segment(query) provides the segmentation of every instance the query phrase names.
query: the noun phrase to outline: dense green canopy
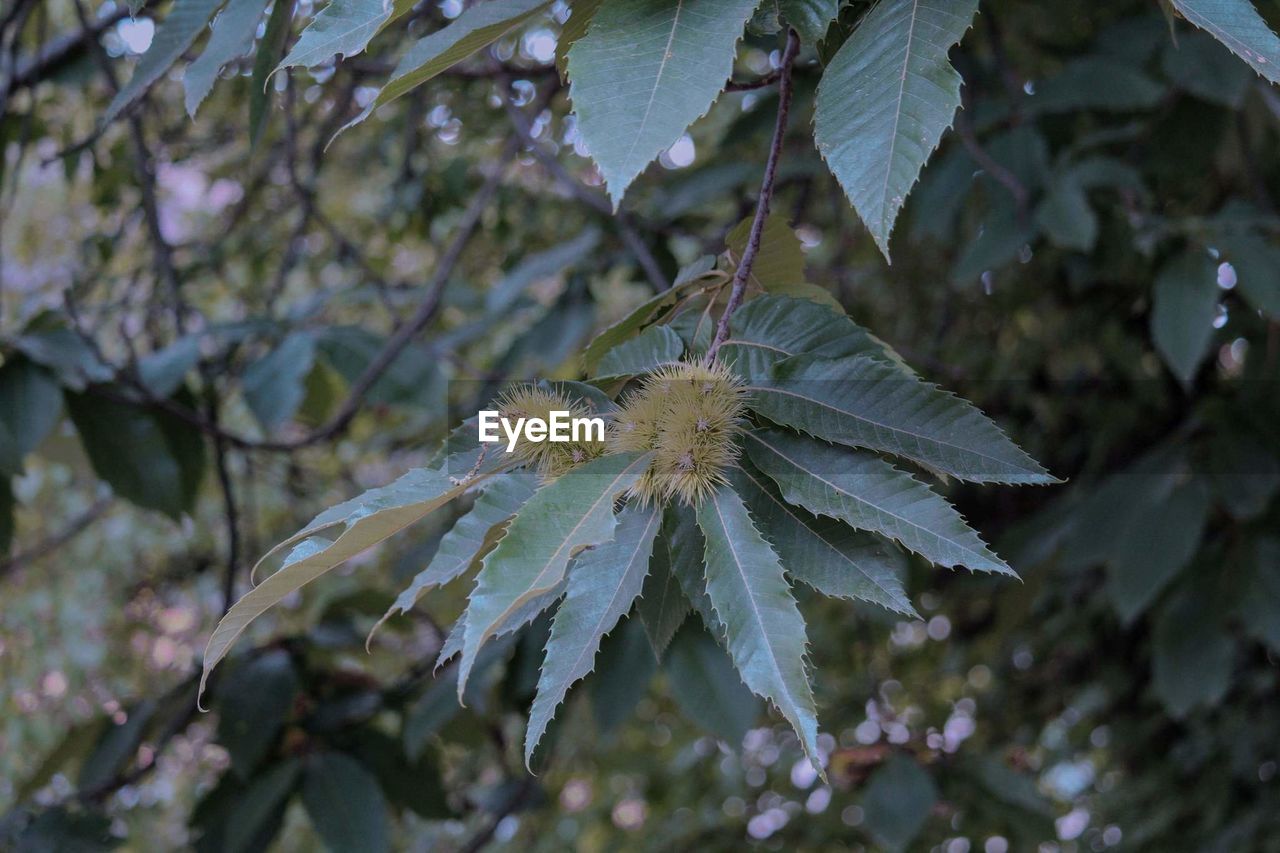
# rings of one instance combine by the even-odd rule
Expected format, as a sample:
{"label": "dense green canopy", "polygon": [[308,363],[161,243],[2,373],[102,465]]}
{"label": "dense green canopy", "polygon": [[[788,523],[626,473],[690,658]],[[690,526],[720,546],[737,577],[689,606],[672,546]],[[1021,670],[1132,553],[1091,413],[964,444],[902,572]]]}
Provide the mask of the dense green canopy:
{"label": "dense green canopy", "polygon": [[[1280,850],[1280,209],[1280,7],[1270,0],[1143,0],[1070,4],[1005,0],[157,0],[10,0],[0,11],[0,849],[565,849]],[[609,420],[606,445],[525,446],[512,456],[475,442],[477,408],[562,407]]]}

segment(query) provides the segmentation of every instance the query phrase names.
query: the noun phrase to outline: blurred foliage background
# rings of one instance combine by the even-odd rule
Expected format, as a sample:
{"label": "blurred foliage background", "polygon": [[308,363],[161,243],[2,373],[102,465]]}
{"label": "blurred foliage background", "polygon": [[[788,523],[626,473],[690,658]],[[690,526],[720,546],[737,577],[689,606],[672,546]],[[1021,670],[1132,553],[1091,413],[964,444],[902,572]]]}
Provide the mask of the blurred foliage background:
{"label": "blurred foliage background", "polygon": [[[614,216],[581,144],[555,64],[563,3],[326,146],[335,130],[370,101],[404,42],[458,16],[461,2],[426,0],[350,61],[275,74],[263,100],[252,89],[253,50],[225,72],[194,122],[182,109],[180,63],[133,109],[103,129],[97,123],[166,8],[7,0],[0,20],[0,848],[31,849],[371,849],[610,849],[1261,850],[1280,850],[1280,539],[1280,394],[1280,91],[1153,0],[1084,4],[988,0],[953,59],[965,81],[964,108],[907,204],[888,267],[814,150],[808,128],[820,55],[804,54],[775,204],[802,236],[810,276],[927,377],[976,402],[1068,485],[1030,489],[952,487],[948,495],[1021,574],[1024,582],[914,567],[907,586],[925,619],[907,622],[856,604],[804,598],[829,780],[818,779],[787,728],[745,692],[719,646],[692,620],[660,664],[636,624],[623,623],[553,729],[537,777],[524,772],[518,748],[547,626],[543,619],[494,649],[460,709],[447,674],[430,668],[466,593],[458,583],[383,628],[366,655],[365,633],[432,552],[451,518],[431,518],[307,589],[255,626],[196,711],[195,680],[205,639],[261,553],[320,509],[421,464],[492,383],[513,378],[578,378],[585,343],[723,240],[751,208],[774,120],[772,87],[730,92],[639,180]],[[741,48],[735,80],[764,80],[778,61],[779,37],[763,13]],[[420,320],[411,343],[371,387],[350,393],[391,336]],[[827,36],[838,41],[867,3],[851,2]],[[288,39],[315,10],[300,0]],[[1274,29],[1280,3],[1257,4]]]}

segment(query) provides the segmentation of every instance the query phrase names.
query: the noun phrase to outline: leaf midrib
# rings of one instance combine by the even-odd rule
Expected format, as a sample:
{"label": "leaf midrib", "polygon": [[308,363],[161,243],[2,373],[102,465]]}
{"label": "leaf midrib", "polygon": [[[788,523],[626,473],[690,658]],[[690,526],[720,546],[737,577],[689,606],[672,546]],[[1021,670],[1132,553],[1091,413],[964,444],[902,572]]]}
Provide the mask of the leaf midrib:
{"label": "leaf midrib", "polygon": [[[613,591],[607,606],[603,608],[590,635],[598,638],[594,644],[598,653],[599,639],[603,634],[603,626],[609,613],[617,603],[621,594],[626,579],[636,564],[641,549],[637,548],[623,571],[618,574],[618,582]],[[657,522],[659,515],[656,510],[651,510],[649,519],[642,532],[639,539],[642,544],[648,536],[649,532]],[[569,671],[573,672],[581,665],[590,643],[581,645],[578,655]]]}
{"label": "leaf midrib", "polygon": [[544,577],[566,548],[576,533],[597,510],[604,501],[612,502],[616,493],[615,487],[618,482],[631,472],[634,467],[647,462],[648,455],[640,457],[629,464],[611,480],[609,485],[591,504],[589,509],[581,514],[573,526],[564,536],[561,543],[541,567],[524,592],[520,595],[500,614],[486,626],[482,635],[482,642],[499,622],[506,618],[516,609],[535,596],[548,591],[555,586],[538,586]]}
{"label": "leaf midrib", "polygon": [[[1022,466],[1012,463],[970,447],[963,446],[876,420],[866,415],[843,409],[816,398],[774,386],[746,385],[743,389],[749,392],[762,392],[775,393],[796,398],[862,422],[894,432],[910,436],[918,440],[935,444],[965,454],[970,454],[993,462],[1002,468],[1021,468],[1027,470]],[[856,358],[867,358],[862,355]]]}
{"label": "leaf midrib", "polygon": [[[766,441],[754,433],[747,433],[747,437],[752,438],[794,467],[826,485],[838,494],[842,495],[862,506],[869,508],[875,512],[890,516],[917,531],[936,540],[949,544],[979,559],[982,565],[999,564],[999,563],[974,551],[969,547],[930,530],[888,509],[877,506],[838,486],[815,471],[811,470]],[[922,486],[905,472],[898,472],[915,483]],[[902,542],[913,551],[917,550]],[[894,536],[899,542],[901,537]]]}
{"label": "leaf midrib", "polygon": [[[784,500],[780,500],[764,485],[758,480],[744,467],[736,464],[735,467],[745,476],[771,501],[785,512],[798,523],[803,525],[813,533],[816,539],[822,543],[824,547],[838,556],[840,560],[848,564],[874,587],[882,592],[890,600],[896,601],[900,599],[900,595],[889,589],[869,574],[820,533],[807,525],[802,517],[796,514],[793,506]],[[909,612],[904,610],[904,614]]]}
{"label": "leaf midrib", "polygon": [[633,136],[625,160],[629,164],[639,141],[646,127],[669,60],[672,55],[671,49],[674,43],[674,37],[679,25],[680,16],[684,8],[684,0],[677,0],[670,31],[650,94],[639,128]]}
{"label": "leaf midrib", "polygon": [[893,218],[887,214],[887,203],[889,196],[889,184],[893,171],[893,162],[896,156],[896,145],[905,95],[905,84],[910,65],[915,26],[920,0],[912,0],[911,15],[907,38],[907,43],[900,78],[900,91],[895,103],[893,130],[891,135],[880,204],[881,227],[887,229],[891,228]]}
{"label": "leaf midrib", "polygon": [[[764,628],[764,620],[757,604],[753,589],[748,581],[732,537],[729,533],[718,499],[713,497],[712,502],[718,520],[739,578],[746,593],[756,623],[760,628],[761,637],[767,639],[768,635]],[[773,669],[779,685],[791,708],[797,707],[798,703],[784,677],[771,642],[767,640],[763,644],[766,650],[770,664]],[[722,617],[721,621],[726,625],[726,632],[728,623]],[[792,714],[787,713],[788,718]]]}

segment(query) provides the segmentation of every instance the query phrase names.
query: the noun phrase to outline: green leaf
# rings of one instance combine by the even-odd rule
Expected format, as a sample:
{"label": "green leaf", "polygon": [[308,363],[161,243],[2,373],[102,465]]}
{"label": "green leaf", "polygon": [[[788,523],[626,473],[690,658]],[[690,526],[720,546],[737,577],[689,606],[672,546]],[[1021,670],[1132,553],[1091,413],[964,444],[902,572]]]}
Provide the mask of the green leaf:
{"label": "green leaf", "polygon": [[263,557],[253,571],[287,547],[292,549],[279,569],[233,605],[212,633],[204,654],[201,693],[213,667],[224,657],[236,639],[254,619],[295,590],[430,513],[495,472],[503,454],[486,454],[480,449],[453,454],[433,469],[414,469],[391,484],[373,490],[321,513],[312,522]]}
{"label": "green leaf", "polygon": [[446,584],[460,576],[491,550],[505,530],[505,524],[536,491],[538,483],[537,475],[527,469],[497,475],[485,484],[482,493],[468,512],[460,518],[442,539],[430,563],[398,597],[378,624],[395,614],[408,612],[427,591]]}
{"label": "green leaf", "polygon": [[895,548],[877,537],[850,529],[846,524],[818,517],[785,501],[774,485],[751,464],[744,460],[728,473],[730,482],[743,499],[776,551],[789,575],[826,595],[863,600],[909,616],[918,616],[906,595],[901,579],[906,569],[905,559]]}
{"label": "green leaf", "polygon": [[807,46],[815,47],[825,36],[828,28],[839,12],[840,0],[778,0],[777,5],[784,22],[797,31],[802,43]]}
{"label": "green leaf", "polygon": [[573,267],[587,257],[599,244],[601,233],[596,227],[588,227],[574,238],[544,251],[531,254],[525,257],[488,291],[485,298],[485,309],[492,313],[502,313],[508,311],[521,295],[535,282],[558,274],[567,268]]}
{"label": "green leaf", "polygon": [[947,51],[961,40],[977,12],[978,0],[882,0],[865,18],[827,66],[818,88],[814,122],[817,147],[885,256],[889,259],[889,241],[895,220],[921,170],[960,107],[960,77],[947,60]]}
{"label": "green leaf", "polygon": [[504,34],[534,17],[550,5],[549,0],[487,0],[466,8],[452,23],[415,43],[399,62],[388,81],[369,104],[357,117],[340,129],[339,133],[365,120],[375,109],[396,99],[500,38]]}
{"label": "green leaf", "polygon": [[1212,592],[1203,578],[1196,583],[1187,585],[1163,607],[1152,629],[1152,689],[1173,717],[1182,719],[1198,706],[1213,707],[1225,696],[1232,678],[1235,643],[1216,610],[1205,598]]}
{"label": "green leaf", "polygon": [[409,760],[399,740],[370,725],[358,731],[348,751],[375,775],[384,794],[393,807],[408,809],[421,817],[436,820],[445,819],[455,816],[449,806],[440,768],[434,750],[421,752],[414,760]]}
{"label": "green leaf", "polygon": [[[402,735],[405,754],[410,761],[417,761],[422,756],[430,737],[442,729],[463,710],[457,695],[458,669],[450,666],[439,674],[422,694],[405,712]],[[474,704],[481,699],[479,676],[508,657],[515,638],[506,637],[486,646],[479,655],[473,671],[475,677],[467,691],[467,702]],[[458,652],[461,647],[461,629],[465,624],[459,620],[448,638],[453,639],[455,632],[459,638],[454,644]],[[437,671],[456,651],[450,654],[442,650],[440,659],[435,664]],[[527,621],[531,621],[538,614],[534,613]]]}
{"label": "green leaf", "polygon": [[103,116],[101,124],[106,126],[139,97],[155,82],[191,47],[222,4],[224,0],[175,0],[169,14],[157,27],[150,46],[140,59],[129,82],[117,92]]}
{"label": "green leaf", "polygon": [[111,368],[101,362],[96,354],[82,338],[69,328],[60,327],[45,330],[25,332],[13,341],[14,347],[33,362],[47,368],[55,374],[62,385],[74,391],[83,391],[89,384],[109,381],[115,376]]}
{"label": "green leaf", "polygon": [[570,16],[562,27],[556,46],[556,66],[562,80],[567,80],[568,66],[568,52],[573,45],[584,36],[600,5],[603,0],[573,0],[570,6]]}
{"label": "green leaf", "polygon": [[375,853],[391,850],[386,802],[376,778],[356,760],[344,754],[335,752],[322,752],[307,759],[302,785],[302,800],[312,824],[328,849],[334,853]]}
{"label": "green leaf", "polygon": [[12,546],[15,524],[14,514],[15,504],[10,478],[0,478],[0,555],[8,555]]}
{"label": "green leaf", "polygon": [[975,288],[985,274],[1011,266],[1025,249],[1035,243],[1039,221],[1035,219],[1024,222],[1011,196],[1001,190],[985,211],[973,239],[969,241],[951,268],[949,281],[959,289]]}
{"label": "green leaf", "polygon": [[902,755],[893,755],[870,778],[862,802],[867,828],[876,840],[890,850],[905,849],[919,834],[938,799],[938,792],[931,776],[912,758]]}
{"label": "green leaf", "polygon": [[1273,652],[1280,653],[1280,541],[1269,537],[1257,541],[1252,571],[1252,575],[1238,605],[1238,613],[1247,631],[1252,635],[1269,646]]}
{"label": "green leaf", "polygon": [[613,510],[614,500],[633,486],[647,467],[652,454],[629,453],[599,457],[539,489],[510,523],[507,534],[485,559],[469,601],[459,682],[460,694],[482,643],[521,605],[555,588],[563,579],[570,560],[578,550],[610,541],[616,521]]}
{"label": "green leaf", "polygon": [[680,336],[668,326],[658,325],[649,328],[636,337],[618,345],[604,355],[595,372],[594,380],[614,380],[644,374],[664,365],[679,361],[684,352],[684,343]]}
{"label": "green leaf", "polygon": [[449,668],[433,682],[430,687],[405,711],[402,737],[406,754],[413,760],[422,755],[429,738],[451,721],[462,709],[457,697],[456,688],[457,668]]}
{"label": "green leaf", "polygon": [[1213,35],[1235,54],[1247,62],[1259,74],[1273,83],[1280,83],[1280,40],[1257,11],[1249,0],[1169,0],[1172,4],[1188,21]]}
{"label": "green leaf", "polygon": [[224,828],[225,838],[223,850],[236,851],[259,849],[257,843],[265,832],[272,837],[277,830],[268,829],[281,822],[286,804],[295,789],[301,766],[297,758],[289,758],[269,768],[246,785],[235,806],[227,816]]}
{"label": "green leaf", "polygon": [[539,741],[571,686],[591,671],[602,639],[630,609],[643,585],[661,518],[661,511],[655,506],[641,508],[628,506],[619,513],[613,540],[593,547],[578,556],[567,587],[565,597],[557,610],[547,645],[535,698],[530,712],[524,750],[527,767]]}
{"label": "green leaf", "polygon": [[10,848],[18,853],[99,853],[117,848],[119,841],[112,833],[112,820],[104,814],[95,811],[75,810],[67,806],[54,806],[41,811],[19,832],[25,813],[20,811],[10,812],[0,827],[0,840],[14,844]]}
{"label": "green leaf", "polygon": [[249,365],[242,375],[243,389],[246,403],[265,431],[273,432],[293,418],[305,396],[305,381],[314,363],[316,340],[311,332],[302,331],[289,334],[269,354]]}
{"label": "green leaf", "polygon": [[759,533],[740,497],[729,486],[721,486],[697,507],[697,522],[706,540],[705,553],[707,593],[724,626],[729,652],[745,683],[754,693],[770,700],[792,725],[816,771],[823,773],[816,742],[817,730],[816,711],[804,660],[806,649],[805,623],[794,600],[778,556]]}
{"label": "green leaf", "polygon": [[649,573],[645,580],[636,609],[655,657],[660,660],[675,633],[684,622],[691,608],[691,604],[681,589],[671,567],[672,561],[669,542],[661,538],[655,545],[650,561]]}
{"label": "green leaf", "polygon": [[1156,347],[1173,374],[1185,383],[1191,382],[1208,353],[1213,334],[1219,294],[1215,264],[1206,255],[1188,253],[1177,257],[1161,270],[1155,282],[1151,326],[1152,335]]}
{"label": "green leaf", "polygon": [[1196,479],[1173,489],[1161,481],[1152,482],[1143,475],[1120,475],[1143,477],[1145,487],[1125,510],[1123,533],[1116,548],[1108,557],[1107,595],[1122,620],[1128,624],[1142,614],[1177,575],[1190,563],[1200,545],[1211,507],[1209,490],[1202,480]]}
{"label": "green leaf", "polygon": [[1009,440],[1000,428],[971,404],[882,361],[863,355],[832,359],[798,355],[776,364],[769,379],[756,379],[746,386],[752,393],[752,408],[768,419],[824,440],[895,454],[967,481],[1030,484],[1057,482],[1041,466]]}
{"label": "green leaf", "polygon": [[679,139],[689,125],[707,112],[732,73],[737,44],[759,0],[604,0],[594,17],[588,33],[570,48],[568,63],[570,93],[581,137],[601,173],[616,210],[627,188],[645,167]]}
{"label": "green leaf", "polygon": [[1231,263],[1236,272],[1239,291],[1252,306],[1273,318],[1280,318],[1280,248],[1267,242],[1261,238],[1250,234],[1237,234],[1222,238],[1216,244],[1220,249],[1225,260]]}
{"label": "green leaf", "polygon": [[872,453],[846,449],[778,430],[760,430],[745,434],[745,442],[752,461],[779,486],[783,499],[819,515],[830,517],[861,530],[870,530],[893,539],[942,567],[965,566],[973,570],[1005,574],[1015,574],[1000,558],[993,554],[950,504],[912,476],[896,469]]}
{"label": "green leaf", "polygon": [[[567,577],[561,580],[555,587],[526,601],[503,618],[492,632],[491,636],[500,638],[511,634],[538,618],[546,610],[556,603],[563,594],[567,583]],[[465,612],[456,620],[434,664],[437,669],[463,651],[467,621]],[[455,689],[455,696],[460,688],[469,702],[474,692],[474,681]],[[485,645],[477,657],[473,672],[478,672],[485,653],[492,645]]]}
{"label": "green leaf", "polygon": [[197,365],[200,355],[200,341],[196,335],[181,338],[168,346],[141,358],[138,364],[139,379],[153,395],[162,398],[172,396],[183,386],[187,374]]}
{"label": "green leaf", "polygon": [[6,479],[22,471],[22,455],[18,450],[16,442],[8,427],[0,419],[0,478]]}
{"label": "green leaf", "polygon": [[[415,405],[422,408],[433,409],[443,406],[445,393],[443,380],[438,365],[439,359],[425,346],[409,345],[390,365],[369,390],[366,400],[374,405]],[[387,344],[385,339],[359,326],[335,326],[323,329],[319,335],[318,346],[325,360],[350,384],[354,384]],[[475,436],[475,428],[472,424],[470,435]]]}
{"label": "green leaf", "polygon": [[269,0],[228,0],[227,5],[214,21],[210,37],[202,53],[185,70],[183,80],[185,95],[185,105],[189,116],[194,119],[198,108],[211,90],[222,68],[230,62],[244,56],[252,45],[254,34]]}
{"label": "green leaf", "polygon": [[698,526],[694,513],[686,508],[672,504],[668,506],[664,515],[663,537],[668,547],[668,555],[672,573],[688,601],[698,613],[703,623],[717,637],[724,637],[724,629],[707,594],[705,569],[703,558],[706,546],[704,537]]}
{"label": "green leaf", "polygon": [[272,93],[268,86],[270,77],[289,37],[296,0],[274,0],[272,11],[268,19],[264,35],[259,43],[251,78],[249,106],[249,133],[251,150],[256,149],[265,129],[267,113]]}
{"label": "green leaf", "polygon": [[[771,284],[781,285],[805,281],[805,258],[801,242],[788,224],[784,215],[775,211],[766,218],[762,231],[760,244],[748,278],[749,282],[767,290]],[[746,250],[754,217],[747,217],[730,230],[725,239],[726,249],[730,265],[735,269]]]}
{"label": "green leaf", "polygon": [[[595,721],[602,734],[611,733],[631,716],[637,704],[645,694],[653,674],[657,667],[657,662],[648,652],[649,641],[639,620],[633,617],[623,619],[614,631],[603,639],[597,657],[597,669],[586,679]],[[543,748],[552,742],[544,737]],[[555,734],[553,724],[550,734]]]}
{"label": "green leaf", "polygon": [[758,698],[747,688],[729,656],[704,627],[694,620],[686,622],[673,639],[664,664],[672,695],[686,716],[736,749],[740,747],[749,729],[755,724],[761,713],[761,704]]}
{"label": "green leaf", "polygon": [[1155,106],[1165,94],[1166,87],[1156,82],[1132,64],[1098,56],[1087,56],[1068,61],[1058,73],[1038,84],[1035,96],[1026,101],[1026,109],[1033,115],[1042,116],[1090,110],[1120,112],[1149,109]]}
{"label": "green leaf", "polygon": [[[832,308],[843,313],[840,303],[825,289],[805,281],[805,260],[801,242],[781,214],[774,212],[766,218],[759,247],[747,282],[768,293],[806,299]],[[735,269],[746,248],[753,218],[749,216],[732,229],[726,237],[726,255],[730,272]]]}
{"label": "green leaf", "polygon": [[1167,43],[1162,55],[1162,69],[1166,77],[1188,92],[1207,101],[1233,109],[1240,109],[1254,80],[1247,67],[1230,54],[1220,43],[1204,32],[1183,33],[1176,40]]}
{"label": "green leaf", "polygon": [[50,433],[61,417],[63,401],[61,392],[55,378],[47,370],[24,358],[18,357],[6,361],[0,369],[0,427],[6,428],[18,456],[22,457],[36,449]]}
{"label": "green leaf", "polygon": [[312,20],[283,61],[277,66],[276,71],[293,66],[315,67],[335,56],[347,58],[357,55],[365,49],[372,38],[391,21],[409,11],[414,3],[403,0],[331,0]]}
{"label": "green leaf", "polygon": [[282,649],[269,649],[237,666],[219,684],[216,703],[219,712],[218,741],[228,752],[233,770],[242,778],[247,779],[277,741],[285,723],[292,711],[299,684],[289,653]]}
{"label": "green leaf", "polygon": [[184,422],[174,423],[174,417],[90,393],[66,395],[67,409],[96,474],[109,484],[115,493],[141,507],[161,511],[175,520],[192,508],[203,465],[203,447],[200,436]]}
{"label": "green leaf", "polygon": [[646,301],[621,320],[598,334],[589,344],[583,354],[583,365],[588,374],[593,373],[603,356],[619,344],[635,336],[640,329],[660,319],[684,297],[707,286],[706,270],[700,274],[685,281],[678,281],[670,288]]}
{"label": "green leaf", "polygon": [[126,719],[121,723],[113,725],[104,732],[101,738],[82,766],[77,780],[80,790],[91,791],[107,784],[119,774],[133,759],[152,719],[155,715],[158,707],[157,700],[149,699],[140,702],[126,709]]}
{"label": "green leaf", "polygon": [[1056,808],[1037,788],[1034,774],[1015,770],[996,757],[985,755],[966,762],[963,766],[973,779],[1002,804],[1042,817],[1053,818]]}
{"label": "green leaf", "polygon": [[727,360],[744,379],[767,378],[775,364],[787,357],[802,354],[831,358],[863,354],[891,361],[895,358],[887,348],[843,313],[791,296],[762,296],[745,303],[731,318],[730,335],[722,344],[718,356]]}
{"label": "green leaf", "polygon": [[[55,774],[61,773],[71,779],[78,774],[71,769],[78,762],[82,762],[100,739],[103,733],[112,723],[107,716],[95,716],[81,722],[72,724],[63,730],[60,741],[39,759],[38,765],[25,778],[15,785],[12,801],[18,803],[27,801],[52,781]],[[0,496],[4,492],[7,484],[0,484]]]}
{"label": "green leaf", "polygon": [[1056,177],[1035,213],[1037,222],[1051,242],[1060,248],[1084,252],[1091,251],[1098,237],[1098,222],[1083,186],[1070,172]]}
{"label": "green leaf", "polygon": [[1215,498],[1234,519],[1246,521],[1257,518],[1265,512],[1280,487],[1280,459],[1264,445],[1247,435],[1234,430],[1222,430],[1220,440],[1209,446],[1209,478],[1214,488]]}

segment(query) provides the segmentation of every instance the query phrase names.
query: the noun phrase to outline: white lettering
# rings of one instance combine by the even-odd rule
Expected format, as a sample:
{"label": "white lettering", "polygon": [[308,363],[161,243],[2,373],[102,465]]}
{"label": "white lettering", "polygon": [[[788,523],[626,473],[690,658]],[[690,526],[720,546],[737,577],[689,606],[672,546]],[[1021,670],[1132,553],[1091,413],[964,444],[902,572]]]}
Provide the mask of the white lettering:
{"label": "white lettering", "polygon": [[[572,441],[576,442],[605,441],[605,424],[603,418],[597,417],[590,418],[575,418],[572,422]],[[580,431],[586,435],[580,437]]]}
{"label": "white lettering", "polygon": [[548,439],[553,442],[566,442],[569,440],[568,431],[570,424],[569,412],[561,410],[554,410],[550,414]]}
{"label": "white lettering", "polygon": [[577,442],[604,441],[606,432],[604,419],[599,417],[571,417],[569,411],[557,410],[550,411],[548,419],[519,417],[513,420],[503,416],[496,410],[479,410],[478,415],[478,438],[481,443],[502,443],[505,436],[506,452],[511,453],[522,439],[532,443],[548,441],[560,443]]}
{"label": "white lettering", "polygon": [[500,413],[495,410],[481,410],[478,414],[478,435],[480,443],[496,443],[500,441],[497,431],[499,427]]}
{"label": "white lettering", "polygon": [[518,441],[522,430],[526,422],[525,417],[518,418],[513,429],[508,418],[502,418],[502,427],[508,438],[507,451],[505,452],[512,453]]}

